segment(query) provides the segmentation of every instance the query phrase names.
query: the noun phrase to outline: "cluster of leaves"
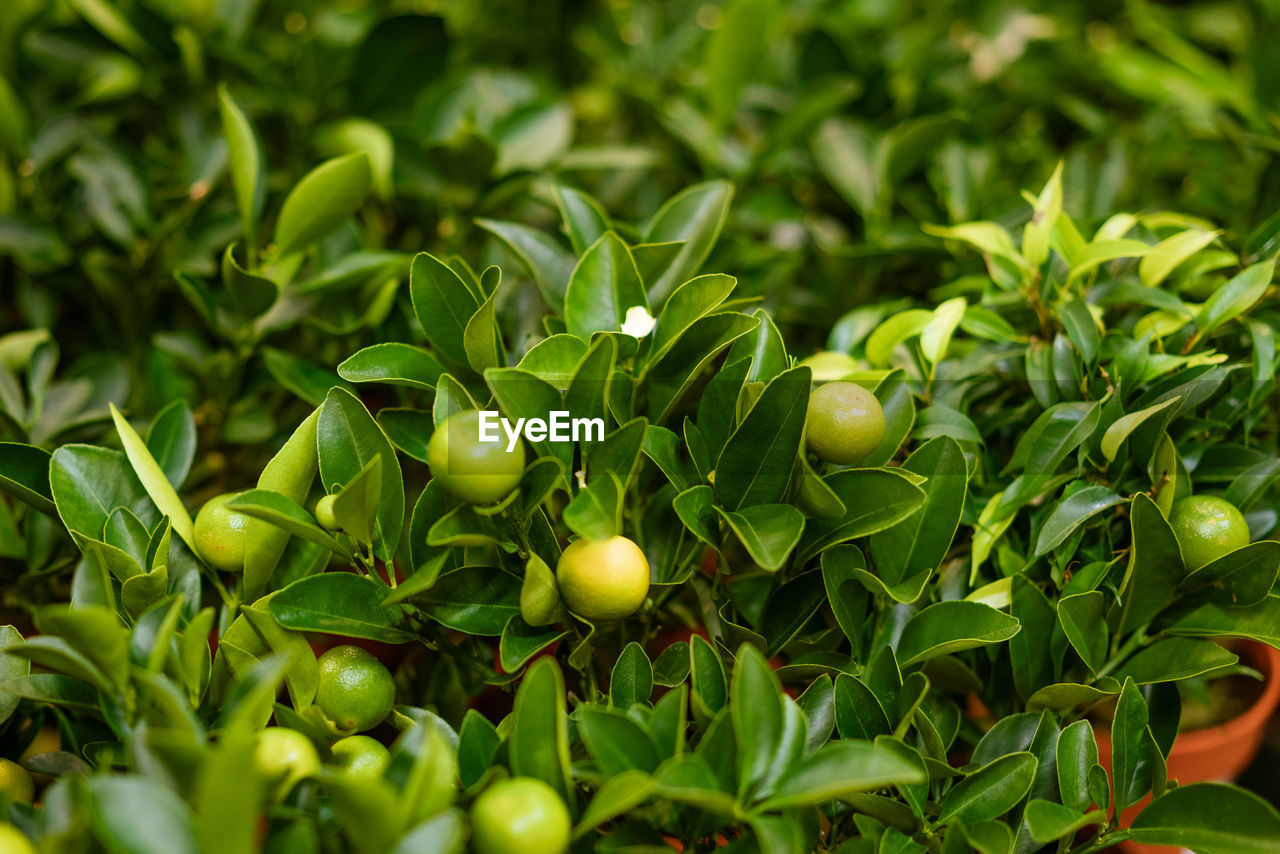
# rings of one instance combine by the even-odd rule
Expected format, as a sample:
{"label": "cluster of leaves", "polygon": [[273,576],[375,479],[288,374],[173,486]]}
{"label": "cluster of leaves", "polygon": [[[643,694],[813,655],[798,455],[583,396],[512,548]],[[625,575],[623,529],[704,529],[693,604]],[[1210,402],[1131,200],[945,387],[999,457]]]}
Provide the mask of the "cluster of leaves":
{"label": "cluster of leaves", "polygon": [[[1114,15],[1071,2],[1032,15],[1010,0],[980,0],[936,14],[917,3],[848,8],[846,4],[735,0],[718,9],[700,2],[636,2],[598,11],[567,3],[533,13],[514,1],[479,12],[468,3],[440,2],[437,15],[396,14],[379,3],[314,3],[302,12],[285,3],[92,2],[85,5],[19,0],[0,12],[0,253],[9,258],[20,297],[3,309],[21,326],[76,329],[89,348],[122,355],[137,408],[154,413],[175,388],[222,405],[228,367],[210,359],[199,319],[180,311],[173,270],[213,276],[228,242],[254,239],[254,217],[238,216],[234,193],[257,188],[249,209],[276,215],[287,188],[323,158],[359,150],[370,155],[372,193],[355,224],[326,240],[326,259],[393,250],[478,257],[495,246],[468,225],[478,215],[552,222],[542,173],[585,188],[631,219],[643,219],[681,188],[704,179],[731,179],[741,194],[717,268],[736,270],[746,293],[770,295],[781,326],[803,328],[812,341],[825,332],[811,317],[854,305],[887,287],[918,292],[932,284],[937,245],[919,238],[917,220],[1018,219],[1015,194],[1059,156],[1070,162],[1073,194],[1097,218],[1118,207],[1169,204],[1239,229],[1277,208],[1275,14],[1265,3],[1193,4],[1173,10],[1135,1]],[[320,304],[300,326],[360,332],[380,316],[352,314],[319,292],[354,280],[321,260],[304,279]],[[246,140],[219,136],[226,114],[222,83],[256,125],[261,181],[230,174]],[[291,353],[315,354],[325,336],[289,334],[273,345]],[[408,299],[387,293],[399,267],[360,285],[405,308]],[[252,438],[268,428],[259,411],[231,435]]]}
{"label": "cluster of leaves", "polygon": [[[1036,197],[1020,241],[996,222],[926,228],[956,246],[964,275],[934,293],[931,305],[877,304],[840,318],[821,357],[796,360],[771,316],[724,274],[699,274],[723,221],[729,188],[716,181],[684,189],[641,226],[612,218],[585,192],[555,188],[568,242],[507,221],[483,223],[520,257],[537,293],[454,258],[421,253],[408,264],[411,321],[339,362],[332,385],[265,466],[236,473],[234,508],[252,518],[243,574],[219,575],[196,557],[187,483],[200,446],[194,413],[177,401],[144,426],[110,407],[110,445],[0,445],[5,520],[34,580],[70,576],[69,603],[34,607],[35,633],[5,630],[5,742],[18,755],[44,715],[55,715],[69,749],[28,760],[57,778],[38,809],[11,807],[12,820],[52,847],[89,832],[111,847],[134,850],[307,851],[465,850],[464,803],[503,774],[541,778],[561,795],[575,819],[575,851],[694,849],[965,852],[1095,851],[1126,838],[1225,854],[1280,845],[1280,813],[1243,789],[1166,780],[1165,761],[1180,723],[1179,683],[1243,671],[1224,637],[1279,644],[1277,512],[1275,225],[1263,225],[1238,252],[1203,221],[1168,213],[1111,216],[1089,238],[1064,207],[1060,171]],[[371,642],[396,673],[399,701],[381,733],[397,741],[387,779],[369,787],[325,770],[277,801],[244,762],[253,732],[271,720],[308,735],[323,753],[340,734],[316,707],[316,638],[335,636]],[[535,441],[521,486],[497,506],[464,505],[426,477],[426,439],[450,413],[484,406],[515,420],[561,410],[607,423],[603,439],[571,444]],[[604,539],[618,533],[637,541],[651,565],[650,597],[633,617],[597,625],[563,609],[552,571],[568,538]],[[850,378],[873,389],[887,416],[884,442],[858,467],[828,466],[803,452],[812,383]],[[300,269],[325,255],[309,238],[338,207],[324,202],[279,217],[272,248],[227,258],[222,324],[262,288],[279,302],[269,270]],[[1176,498],[1213,490],[1246,513],[1253,542],[1189,573],[1167,515]],[[320,168],[289,197],[344,198],[332,188],[366,165],[359,155]],[[31,389],[52,389],[46,340],[14,356]],[[331,494],[339,532],[322,529],[310,511],[318,495]],[[1117,817],[1149,796],[1152,802],[1126,827]],[[648,332],[633,325],[637,308],[655,319]]]}

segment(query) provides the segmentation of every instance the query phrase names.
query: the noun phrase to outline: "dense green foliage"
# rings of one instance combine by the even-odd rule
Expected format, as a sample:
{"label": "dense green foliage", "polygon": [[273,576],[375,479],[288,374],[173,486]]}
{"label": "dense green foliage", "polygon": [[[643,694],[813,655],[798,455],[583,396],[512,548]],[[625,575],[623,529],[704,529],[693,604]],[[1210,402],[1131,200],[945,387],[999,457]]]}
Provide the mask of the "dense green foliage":
{"label": "dense green foliage", "polygon": [[[0,245],[7,291],[0,313],[0,564],[9,626],[0,627],[0,754],[42,775],[34,806],[0,794],[4,817],[45,851],[449,853],[512,849],[523,804],[552,849],[570,830],[572,851],[1090,853],[1127,838],[1224,854],[1280,848],[1280,812],[1239,787],[1165,779],[1186,692],[1224,675],[1256,676],[1227,638],[1280,646],[1280,413],[1276,388],[1280,236],[1278,13],[1263,4],[1164,8],[1137,1],[1105,19],[1079,3],[1034,13],[1003,2],[969,2],[945,17],[908,4],[732,3],[442,4],[430,16],[389,4],[22,1],[0,7]],[[604,435],[564,444],[527,433],[519,454],[460,456],[476,408],[532,420],[559,410],[604,422]],[[848,465],[821,451],[836,381],[873,393],[884,418]],[[1218,507],[1235,537],[1194,549],[1177,507]],[[1151,797],[1131,826],[1116,816]]]}

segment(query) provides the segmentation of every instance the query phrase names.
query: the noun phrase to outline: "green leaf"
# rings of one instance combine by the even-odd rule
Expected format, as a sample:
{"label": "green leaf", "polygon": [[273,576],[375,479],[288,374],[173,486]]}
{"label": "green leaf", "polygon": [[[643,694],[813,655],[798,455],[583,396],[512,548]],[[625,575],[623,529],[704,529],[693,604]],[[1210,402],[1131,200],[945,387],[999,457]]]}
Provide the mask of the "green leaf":
{"label": "green leaf", "polygon": [[718,25],[708,38],[701,66],[706,76],[706,98],[711,110],[711,118],[717,127],[723,128],[735,113],[743,88],[754,79],[767,47],[770,24],[775,7],[772,0],[732,0],[721,7]]}
{"label": "green leaf", "polygon": [[364,152],[370,163],[372,188],[381,200],[390,200],[393,191],[392,178],[394,159],[394,142],[388,130],[381,125],[367,119],[351,117],[343,119],[320,129],[316,135],[316,143],[322,153],[332,155]]}
{"label": "green leaf", "polygon": [[614,666],[609,683],[610,705],[624,710],[636,703],[647,703],[652,693],[653,685],[653,668],[642,647],[634,642],[630,642],[624,649]]}
{"label": "green leaf", "polygon": [[482,374],[490,368],[498,368],[507,364],[507,356],[502,344],[502,330],[498,328],[496,310],[498,291],[497,286],[471,317],[462,333],[462,345],[467,354],[467,362],[476,373]]}
{"label": "green leaf", "polygon": [[[258,479],[258,489],[278,493],[295,504],[300,504],[306,501],[317,471],[318,461],[316,443],[316,430],[320,412],[317,408],[306,418],[264,468]],[[264,520],[251,520],[245,527],[245,552],[244,589],[248,598],[255,599],[265,587],[283,555],[289,539],[289,532]]]}
{"label": "green leaf", "polygon": [[1134,841],[1147,845],[1164,845],[1191,849],[1202,854],[1263,854],[1280,849],[1280,814],[1258,795],[1227,784],[1206,782],[1179,786],[1154,801],[1137,816],[1130,827],[1130,836]]}
{"label": "green leaf", "polygon": [[1041,526],[1036,542],[1035,555],[1039,557],[1052,551],[1064,542],[1082,525],[1106,509],[1124,502],[1124,498],[1103,485],[1090,485],[1076,491],[1060,501],[1052,510]]}
{"label": "green leaf", "polygon": [[56,511],[50,484],[50,474],[51,456],[49,452],[36,446],[10,442],[0,442],[0,488],[18,498],[37,510],[53,516]]}
{"label": "green leaf", "polygon": [[402,343],[390,342],[363,348],[338,365],[337,372],[342,378],[351,382],[381,382],[413,388],[433,390],[441,374],[445,373],[445,368],[426,350]]}
{"label": "green leaf", "polygon": [[146,524],[158,521],[154,505],[122,452],[90,445],[71,444],[60,447],[53,453],[50,464],[50,490],[62,520],[68,529],[94,539],[100,537],[109,515],[116,507],[127,507]]}
{"label": "green leaf", "polygon": [[345,558],[350,556],[349,551],[318,525],[310,513],[282,494],[262,489],[252,489],[239,494],[227,504],[228,508],[282,530],[287,534],[293,534],[323,547]]}
{"label": "green leaf", "polygon": [[379,505],[382,480],[382,457],[374,455],[354,477],[333,494],[332,512],[339,528],[361,544],[370,545],[373,540],[373,530]]}
{"label": "green leaf", "polygon": [[391,854],[415,854],[422,851],[430,851],[436,854],[465,854],[469,832],[466,815],[462,810],[454,808],[437,814],[410,829],[397,843]]}
{"label": "green leaf", "polygon": [[284,201],[275,229],[276,254],[281,257],[305,248],[338,228],[364,201],[370,190],[372,175],[369,157],[363,153],[354,153],[325,162],[303,177],[293,188]]}
{"label": "green leaf", "polygon": [[1031,837],[1035,842],[1043,844],[1069,836],[1086,827],[1106,823],[1106,813],[1100,810],[1083,813],[1066,806],[1042,799],[1033,799],[1028,802],[1025,814],[1025,820]]}
{"label": "green leaf", "polygon": [[481,218],[476,220],[477,225],[495,235],[515,254],[528,269],[544,299],[556,314],[564,315],[565,293],[576,263],[574,255],[564,249],[562,245],[542,232],[522,224]]}
{"label": "green leaf", "polygon": [[1096,673],[1104,666],[1109,639],[1109,632],[1104,618],[1106,602],[1103,592],[1096,590],[1063,597],[1057,603],[1057,617],[1069,642],[1090,670]]}
{"label": "green leaf", "polygon": [[648,301],[628,246],[614,232],[606,232],[582,256],[570,277],[565,296],[565,321],[568,333],[588,340],[592,333],[600,331],[615,332],[620,330],[629,309],[639,306],[648,311]]}
{"label": "green leaf", "polygon": [[692,681],[692,691],[691,698],[695,709],[701,706],[703,711],[710,717],[725,707],[728,701],[728,687],[723,665],[713,646],[699,635],[694,635],[689,641],[690,670]]}
{"label": "green leaf", "polygon": [[895,649],[901,668],[935,657],[1007,640],[1018,633],[1020,625],[1016,619],[984,604],[964,601],[947,601],[933,604],[922,610],[909,620],[903,630]]}
{"label": "green leaf", "polygon": [[410,293],[414,313],[433,348],[442,356],[461,366],[468,364],[465,337],[467,324],[480,307],[481,300],[456,272],[435,257],[425,252],[414,257],[410,274]]}
{"label": "green leaf", "polygon": [[607,213],[596,200],[584,192],[564,185],[555,185],[552,190],[572,246],[575,252],[580,255],[606,232],[610,229]]}
{"label": "green leaf", "polygon": [[837,730],[843,739],[859,739],[870,741],[881,735],[889,735],[893,730],[882,703],[863,681],[848,674],[843,673],[837,676],[835,683],[835,713]]}
{"label": "green leaf", "polygon": [[1098,763],[1098,750],[1092,726],[1088,720],[1078,720],[1063,729],[1058,741],[1056,767],[1060,796],[1066,806],[1079,812],[1086,812],[1093,803],[1088,780],[1090,770]]}
{"label": "green leaf", "polygon": [[399,608],[383,606],[385,591],[383,587],[371,579],[345,572],[331,572],[299,579],[276,593],[270,601],[270,610],[281,626],[298,631],[314,631],[395,643],[402,643],[414,639],[402,626],[403,616]]}
{"label": "green leaf", "polygon": [[825,480],[846,507],[846,513],[835,519],[807,519],[796,560],[802,563],[832,545],[885,530],[902,521],[924,503],[926,495],[907,475],[895,469],[850,469],[835,472]]}
{"label": "green leaf", "polygon": [[1035,756],[1026,752],[1015,752],[1001,757],[980,768],[952,787],[942,799],[937,821],[941,824],[957,819],[972,824],[997,818],[1015,807],[1029,792],[1034,781],[1038,764]]}
{"label": "green leaf", "polygon": [[781,374],[771,381],[750,411],[726,442],[717,462],[715,487],[717,498],[726,509],[735,511],[753,505],[778,503],[784,495],[802,438],[811,378],[809,367],[798,367]]}
{"label": "green leaf", "polygon": [[1129,563],[1121,586],[1123,614],[1119,630],[1122,635],[1148,622],[1160,612],[1170,601],[1185,572],[1178,541],[1163,514],[1143,492],[1135,495],[1130,505],[1131,551]]}
{"label": "green leaf", "polygon": [[750,360],[747,372],[747,382],[768,382],[791,366],[791,358],[787,353],[787,345],[782,339],[782,333],[770,314],[762,308],[758,308],[750,314],[760,322],[756,328],[736,341],[724,361],[729,364]]}
{"label": "green leaf", "polygon": [[598,789],[574,828],[573,835],[575,839],[584,836],[599,826],[630,812],[649,798],[655,791],[657,783],[650,775],[642,771],[632,770],[609,778]]}
{"label": "green leaf", "polygon": [[21,698],[11,686],[12,680],[22,679],[30,674],[30,660],[24,657],[13,655],[6,651],[7,647],[24,642],[21,633],[11,625],[0,626],[0,724],[8,721],[17,707]]}
{"label": "green leaf", "polygon": [[1129,678],[1139,685],[1161,682],[1179,681],[1207,674],[1234,664],[1239,660],[1237,656],[1218,644],[1208,640],[1180,637],[1173,637],[1160,640],[1133,655],[1116,671],[1115,678],[1122,680]]}
{"label": "green leaf", "polygon": [[682,336],[663,358],[652,364],[649,371],[648,410],[651,422],[660,425],[671,415],[688,389],[717,355],[736,340],[757,328],[759,322],[756,318],[735,312],[719,312],[707,315],[699,320]]}
{"label": "green leaf", "polygon": [[1147,706],[1136,684],[1131,678],[1126,678],[1115,709],[1110,734],[1112,754],[1111,765],[1111,777],[1116,810],[1121,811],[1138,802],[1151,791],[1150,769],[1146,753],[1149,715]]}
{"label": "green leaf", "polygon": [[322,483],[328,490],[350,483],[368,464],[375,455],[381,457],[382,474],[380,492],[373,532],[374,553],[381,560],[390,562],[400,541],[404,518],[404,485],[398,460],[391,444],[358,398],[343,389],[335,388],[330,391],[321,407],[317,427],[318,462]]}
{"label": "green leaf", "polygon": [[1152,248],[1149,253],[1142,258],[1139,264],[1139,276],[1143,285],[1147,287],[1156,287],[1181,264],[1197,252],[1209,245],[1220,233],[1198,229],[1189,229],[1168,237]]}
{"label": "green leaf", "polygon": [[738,751],[740,796],[760,783],[774,766],[781,763],[783,773],[802,744],[784,745],[784,712],[781,701],[781,685],[760,651],[748,643],[739,648],[730,683],[730,710]]}
{"label": "green leaf", "polygon": [[930,574],[939,568],[954,539],[964,506],[968,479],[968,469],[963,451],[953,439],[944,436],[932,439],[919,446],[902,465],[902,469],[926,478],[927,490],[924,504],[900,523],[871,537],[869,543],[873,563],[879,577],[892,585],[925,572]]}
{"label": "green leaf", "polygon": [[1237,549],[1188,574],[1183,580],[1180,591],[1190,594],[1198,594],[1209,601],[1229,606],[1244,606],[1257,604],[1264,601],[1273,588],[1280,571],[1280,544],[1273,540],[1264,540]]}
{"label": "green leaf", "polygon": [[584,704],[575,714],[580,734],[601,773],[609,778],[633,770],[652,772],[656,770],[661,760],[653,740],[639,724],[619,710]]}
{"label": "green leaf", "polygon": [[195,550],[194,526],[191,518],[173,486],[168,480],[141,438],[113,405],[109,404],[111,414],[126,454],[139,480],[161,513],[169,518],[174,530],[188,546]]}
{"label": "green leaf", "polygon": [[160,466],[168,481],[177,488],[181,487],[191,467],[196,449],[196,428],[192,411],[184,398],[172,402],[161,409],[153,419],[146,438],[147,448]]}
{"label": "green leaf", "polygon": [[1247,268],[1218,289],[1205,301],[1196,317],[1196,340],[1204,338],[1221,325],[1247,311],[1267,290],[1275,276],[1276,259],[1270,259]]}
{"label": "green leaf", "polygon": [[655,304],[663,302],[678,286],[692,278],[710,253],[728,217],[729,205],[733,195],[733,187],[728,181],[711,181],[686,188],[665,202],[650,221],[643,234],[643,242],[647,244],[681,242],[681,246],[672,261],[656,280],[646,283],[650,300]]}
{"label": "green leaf", "polygon": [[330,388],[337,386],[352,388],[334,372],[291,354],[271,347],[262,348],[263,362],[271,376],[282,386],[310,405],[318,406],[322,403]]}
{"label": "green leaf", "polygon": [[474,635],[499,636],[513,617],[520,615],[522,581],[519,577],[495,567],[466,566],[440,575],[433,585],[417,598],[431,617],[448,627]]}
{"label": "green leaf", "polygon": [[927,361],[935,365],[945,357],[953,334],[965,315],[966,301],[963,297],[956,297],[940,303],[933,311],[931,320],[922,328],[920,341],[921,351]]}
{"label": "green leaf", "polygon": [[1182,396],[1174,396],[1162,402],[1123,416],[1112,423],[1108,427],[1101,440],[1100,447],[1103,454],[1108,461],[1114,461],[1120,446],[1128,436],[1152,415],[1180,401]]}
{"label": "green leaf", "polygon": [[820,804],[825,801],[882,788],[891,785],[923,783],[927,779],[918,767],[885,748],[862,741],[849,740],[832,742],[800,760],[769,799],[760,805],[760,809],[779,809]]}
{"label": "green leaf", "polygon": [[563,516],[565,525],[576,534],[589,540],[606,540],[622,531],[622,509],[625,493],[617,476],[612,472],[608,472],[606,477],[597,478],[580,491],[564,508]]}
{"label": "green leaf", "polygon": [[244,236],[251,242],[256,234],[258,219],[265,196],[263,175],[264,171],[259,143],[252,124],[227,89],[223,83],[218,89],[220,115],[227,146],[229,169]]}
{"label": "green leaf", "polygon": [[935,319],[934,312],[922,309],[909,309],[895,314],[880,324],[867,339],[864,351],[867,359],[874,365],[888,365],[894,350],[907,340],[922,333]]}
{"label": "green leaf", "polygon": [[564,682],[560,669],[553,659],[542,658],[530,666],[516,693],[509,744],[509,763],[513,774],[537,778],[550,785],[573,809],[576,799],[570,781],[570,760]]}
{"label": "green leaf", "polygon": [[714,508],[723,518],[741,542],[755,563],[767,571],[776,571],[783,566],[791,552],[799,542],[805,522],[803,514],[796,508],[788,504],[762,504],[744,508],[736,512],[727,511],[718,506]]}
{"label": "green leaf", "polygon": [[85,781],[89,798],[89,811],[95,836],[107,844],[109,849],[137,854],[199,854],[190,810],[174,792],[159,781],[133,774],[93,775]]}
{"label": "green leaf", "polygon": [[248,322],[264,315],[276,302],[280,295],[280,286],[270,279],[251,274],[241,266],[235,257],[235,243],[227,246],[222,256],[221,269],[221,278],[232,308],[237,315]]}
{"label": "green leaf", "polygon": [[660,359],[674,346],[675,342],[701,318],[721,304],[730,294],[736,285],[736,278],[722,274],[707,274],[692,279],[680,285],[667,300],[657,317],[645,358],[645,362],[655,362]]}

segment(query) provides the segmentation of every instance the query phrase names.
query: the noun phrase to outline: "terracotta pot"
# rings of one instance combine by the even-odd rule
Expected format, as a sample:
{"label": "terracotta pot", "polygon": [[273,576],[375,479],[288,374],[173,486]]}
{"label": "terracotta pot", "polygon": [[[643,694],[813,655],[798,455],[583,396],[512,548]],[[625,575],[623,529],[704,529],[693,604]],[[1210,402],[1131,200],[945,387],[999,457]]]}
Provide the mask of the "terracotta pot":
{"label": "terracotta pot", "polygon": [[[1254,641],[1241,641],[1236,648],[1242,660],[1262,673],[1265,679],[1263,693],[1253,705],[1241,715],[1221,725],[1178,734],[1167,761],[1167,777],[1183,785],[1199,782],[1232,781],[1249,766],[1260,748],[1267,722],[1280,701],[1280,651]],[[1130,854],[1180,854],[1187,849],[1147,845],[1127,841],[1120,844],[1121,850]],[[1094,724],[1100,762],[1110,776],[1111,748],[1109,730]],[[1150,796],[1122,813],[1120,826],[1128,826],[1150,801]]]}

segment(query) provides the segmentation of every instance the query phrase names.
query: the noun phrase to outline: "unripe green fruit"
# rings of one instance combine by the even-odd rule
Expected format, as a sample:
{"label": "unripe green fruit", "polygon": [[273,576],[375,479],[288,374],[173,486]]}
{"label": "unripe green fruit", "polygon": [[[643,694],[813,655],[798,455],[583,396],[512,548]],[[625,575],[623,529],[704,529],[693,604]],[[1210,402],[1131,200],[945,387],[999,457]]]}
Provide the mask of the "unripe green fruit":
{"label": "unripe green fruit", "polygon": [[379,777],[383,775],[390,763],[390,753],[382,743],[368,736],[362,735],[354,735],[339,740],[332,745],[331,749],[335,765],[350,775],[359,776]]}
{"label": "unripe green fruit", "polygon": [[843,465],[851,465],[862,461],[878,447],[886,432],[885,416],[880,403],[871,392],[853,382],[833,382],[819,386],[811,393],[806,414],[806,446],[808,451],[827,462]]}
{"label": "unripe green fruit", "polygon": [[571,820],[564,802],[551,786],[536,778],[517,777],[495,783],[483,792],[472,807],[472,841],[477,854],[564,854],[570,843]]}
{"label": "unripe green fruit", "polygon": [[317,501],[314,514],[318,523],[323,527],[329,530],[339,530],[340,527],[334,514],[335,495],[324,495]]}
{"label": "unripe green fruit", "polygon": [[212,498],[203,505],[197,515],[194,524],[195,547],[201,559],[209,565],[226,572],[243,572],[246,538],[245,531],[252,517],[227,508],[226,504],[240,493],[227,493]]}
{"label": "unripe green fruit", "polygon": [[523,442],[518,442],[509,453],[506,438],[500,434],[498,442],[481,442],[479,436],[480,413],[474,409],[456,413],[437,426],[428,443],[427,456],[432,476],[448,492],[470,504],[493,504],[505,498],[520,484],[525,469],[525,452]]}
{"label": "unripe green fruit", "polygon": [[1188,496],[1174,504],[1169,517],[1169,522],[1178,541],[1187,571],[1192,572],[1249,543],[1248,526],[1243,516],[1235,506],[1218,496]]}
{"label": "unripe green fruit", "polygon": [[319,677],[315,701],[328,718],[344,731],[355,732],[367,730],[375,726],[385,718],[394,704],[395,690],[394,680],[387,668],[369,652],[356,646],[346,645],[327,650],[318,660]]}
{"label": "unripe green fruit", "polygon": [[557,565],[556,578],[562,600],[572,611],[589,620],[613,620],[628,616],[640,607],[648,593],[650,580],[650,568],[644,553],[635,542],[623,536],[614,536],[604,541],[576,540],[565,549]]}
{"label": "unripe green fruit", "polygon": [[254,755],[255,766],[266,779],[276,786],[281,795],[302,779],[317,772],[320,766],[318,754],[310,740],[297,730],[280,727],[269,727],[259,733]]}

